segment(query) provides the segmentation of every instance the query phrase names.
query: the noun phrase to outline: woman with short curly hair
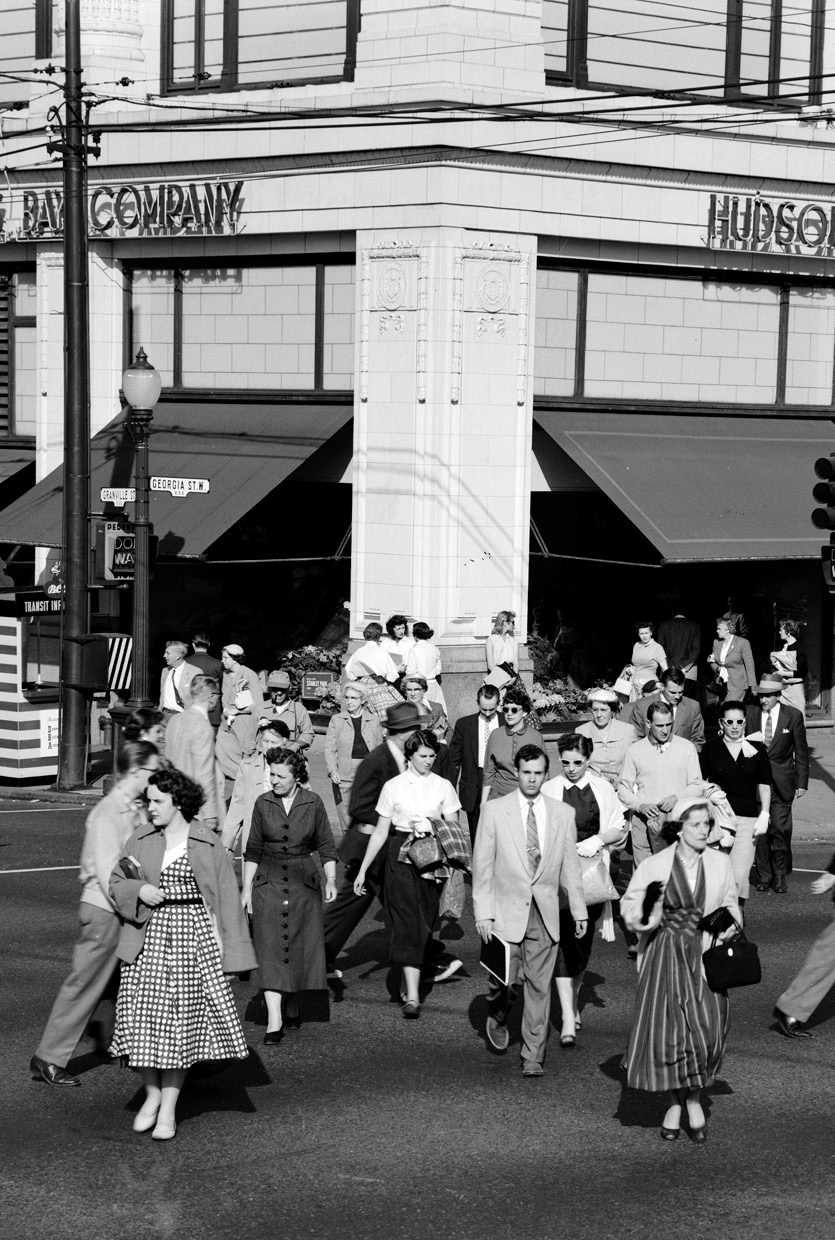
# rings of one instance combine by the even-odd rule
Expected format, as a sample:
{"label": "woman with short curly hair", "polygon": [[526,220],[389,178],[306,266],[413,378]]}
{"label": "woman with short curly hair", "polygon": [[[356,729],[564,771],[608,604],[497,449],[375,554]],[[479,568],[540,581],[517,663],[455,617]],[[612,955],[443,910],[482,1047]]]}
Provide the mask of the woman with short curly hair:
{"label": "woman with short curly hair", "polygon": [[307,782],[307,764],[301,752],[285,748],[269,750],[264,756],[272,788],[256,800],[244,858],[242,903],[253,915],[253,935],[268,1015],[265,1045],[278,1045],[285,1031],[300,1028],[299,990],[323,990],[327,988],[320,871],[313,854],[317,853],[325,873],[325,901],[330,904],[336,897],[336,850],[325,807],[319,796],[301,786]]}
{"label": "woman with short curly hair", "polygon": [[520,682],[511,686],[505,694],[501,710],[504,717],[504,726],[496,729],[490,734],[486,747],[483,771],[482,806],[489,800],[507,795],[518,788],[518,778],[515,763],[515,755],[522,746],[537,745],[544,751],[545,747],[542,735],[531,723],[529,717],[533,704]]}
{"label": "woman with short curly hair", "polygon": [[112,898],[125,921],[117,953],[123,963],[111,1055],[126,1057],[143,1079],[147,1095],[133,1125],[135,1132],[152,1130],[153,1139],[168,1140],[176,1135],[175,1107],[188,1069],[198,1061],[247,1058],[248,1050],[229,985],[222,975],[255,968],[256,964],[230,860],[217,834],[195,819],[204,799],[202,788],[180,771],[169,766],[152,773],[147,788],[151,825],[141,827],[130,837],[109,882]]}

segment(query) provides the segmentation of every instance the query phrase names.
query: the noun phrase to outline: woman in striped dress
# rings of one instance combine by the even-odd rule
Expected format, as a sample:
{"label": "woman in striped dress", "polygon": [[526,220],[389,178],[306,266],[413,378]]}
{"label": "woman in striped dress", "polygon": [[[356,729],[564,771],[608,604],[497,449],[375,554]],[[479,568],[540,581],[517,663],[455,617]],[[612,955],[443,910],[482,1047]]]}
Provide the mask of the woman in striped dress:
{"label": "woman in striped dress", "polygon": [[[640,863],[621,901],[621,914],[628,929],[641,933],[638,958],[638,988],[627,1054],[628,1086],[647,1091],[668,1091],[669,1103],[660,1133],[666,1141],[678,1138],[684,1105],[693,1141],[706,1141],[705,1119],[700,1097],[701,1090],[712,1084],[722,1063],[729,1024],[728,994],[714,992],[707,986],[701,955],[713,943],[712,937],[698,931],[699,920],[724,905],[739,925],[742,921],[731,863],[723,853],[705,847],[712,825],[713,809],[706,801],[689,797],[676,803],[664,831],[678,837],[671,846]],[[719,937],[719,941],[731,936],[737,928],[731,927]]]}

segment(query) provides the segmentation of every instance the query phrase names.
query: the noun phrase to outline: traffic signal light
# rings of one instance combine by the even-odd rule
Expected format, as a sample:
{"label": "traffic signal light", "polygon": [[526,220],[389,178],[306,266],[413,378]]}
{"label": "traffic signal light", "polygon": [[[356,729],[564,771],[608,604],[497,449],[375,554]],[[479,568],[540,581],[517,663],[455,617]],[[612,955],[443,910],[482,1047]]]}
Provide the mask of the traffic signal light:
{"label": "traffic signal light", "polygon": [[821,480],[814,485],[812,494],[816,504],[825,506],[816,508],[811,515],[812,524],[818,529],[835,531],[835,453],[827,457],[822,457],[817,460],[814,467],[816,477]]}

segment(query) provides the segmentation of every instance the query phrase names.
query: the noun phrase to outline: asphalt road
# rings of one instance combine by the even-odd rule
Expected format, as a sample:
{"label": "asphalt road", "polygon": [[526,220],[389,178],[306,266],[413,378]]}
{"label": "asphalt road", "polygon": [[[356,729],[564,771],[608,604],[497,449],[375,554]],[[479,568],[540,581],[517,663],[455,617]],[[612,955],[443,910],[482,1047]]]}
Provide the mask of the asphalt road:
{"label": "asphalt road", "polygon": [[[835,1149],[831,1120],[835,1092],[835,1004],[831,997],[816,1016],[813,1042],[791,1042],[777,1034],[770,1017],[774,1000],[801,963],[808,945],[833,914],[829,901],[809,895],[810,874],[795,873],[788,897],[757,896],[750,903],[749,931],[760,947],[765,977],[762,986],[734,993],[728,1055],[710,1100],[708,1145],[659,1140],[663,1099],[626,1090],[617,1067],[629,1026],[635,979],[622,942],[597,944],[583,997],[584,1023],[577,1051],[562,1052],[553,1033],[543,1079],[522,1080],[518,1061],[518,1020],[508,1055],[490,1054],[483,1039],[485,987],[469,908],[453,947],[465,961],[467,975],[430,993],[419,1022],[404,1022],[388,995],[383,927],[372,912],[348,948],[341,1001],[303,1003],[304,1028],[274,1049],[262,1047],[263,1028],[245,1020],[250,1060],[182,1094],[178,1138],[162,1146],[130,1129],[141,1096],[133,1073],[106,1064],[85,1040],[71,1067],[83,1077],[80,1089],[55,1089],[31,1081],[26,1069],[73,946],[78,885],[75,870],[85,810],[5,801],[0,812],[0,934],[3,956],[0,1234],[4,1240],[173,1237],[400,1240],[529,1240],[661,1237],[721,1240],[833,1236]],[[796,866],[813,869],[828,863],[832,846],[805,842],[796,849]],[[242,1015],[255,989],[253,982],[234,984]]]}

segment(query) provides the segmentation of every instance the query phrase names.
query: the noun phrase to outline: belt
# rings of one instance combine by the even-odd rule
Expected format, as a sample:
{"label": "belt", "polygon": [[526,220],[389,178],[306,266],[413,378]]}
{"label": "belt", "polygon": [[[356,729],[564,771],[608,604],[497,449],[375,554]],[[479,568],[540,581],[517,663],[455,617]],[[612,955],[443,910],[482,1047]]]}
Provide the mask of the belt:
{"label": "belt", "polygon": [[203,900],[201,896],[194,896],[192,897],[165,897],[164,904],[169,905],[203,905]]}
{"label": "belt", "polygon": [[291,861],[307,859],[313,855],[312,853],[304,854],[282,854],[270,852],[262,856],[262,861],[270,862],[275,860],[280,861]]}

